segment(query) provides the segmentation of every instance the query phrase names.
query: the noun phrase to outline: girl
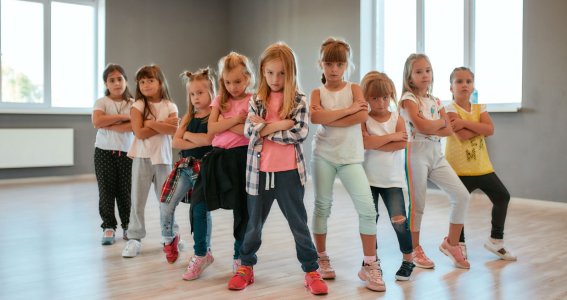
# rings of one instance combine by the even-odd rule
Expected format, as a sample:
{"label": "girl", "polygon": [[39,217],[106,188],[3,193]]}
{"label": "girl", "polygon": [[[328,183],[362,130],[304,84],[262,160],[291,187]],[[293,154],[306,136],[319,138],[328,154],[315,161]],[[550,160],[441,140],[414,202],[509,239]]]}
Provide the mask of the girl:
{"label": "girl", "polygon": [[251,64],[246,56],[233,52],[220,59],[218,72],[219,94],[214,99],[211,105],[212,110],[209,118],[208,127],[209,133],[215,135],[212,142],[213,150],[203,158],[201,172],[203,189],[196,189],[198,199],[205,199],[208,211],[220,208],[233,209],[234,223],[233,235],[235,239],[233,261],[233,271],[234,273],[240,264],[240,247],[244,238],[248,216],[246,202],[245,180],[246,158],[247,147],[249,139],[244,136],[244,122],[246,118],[248,102],[251,96],[248,90],[255,82]]}
{"label": "girl", "polygon": [[399,103],[400,113],[406,121],[406,126],[409,130],[408,145],[406,152],[406,173],[408,185],[409,205],[409,221],[414,251],[414,262],[416,266],[423,268],[434,268],[434,263],[425,254],[420,244],[420,226],[425,205],[427,185],[428,180],[434,183],[448,194],[451,206],[449,233],[444,239],[439,249],[452,260],[456,267],[469,269],[470,265],[457,243],[463,226],[469,199],[469,194],[441,153],[440,137],[448,136],[452,133],[447,116],[438,98],[431,95],[433,80],[433,71],[428,57],[423,54],[411,54],[407,59],[404,66],[402,95]]}
{"label": "girl", "polygon": [[404,120],[395,111],[390,113],[389,106],[396,98],[394,84],[386,74],[373,71],[366,74],[361,83],[363,94],[370,107],[369,117],[366,123],[362,123],[362,128],[365,153],[364,168],[368,178],[377,214],[376,223],[378,219],[378,199],[380,195],[386,207],[398,239],[400,249],[403,255],[403,262],[396,274],[396,280],[409,280],[414,267],[413,263],[411,234],[408,228],[402,188],[405,183],[402,162],[403,151],[406,147],[408,137],[405,128]]}
{"label": "girl", "polygon": [[[196,73],[184,72],[181,76],[186,81],[187,101],[187,112],[181,120],[181,125],[177,130],[173,138],[173,148],[182,149],[179,153],[181,157],[174,167],[168,179],[164,184],[162,190],[160,208],[160,220],[162,232],[163,250],[166,254],[166,258],[169,263],[175,262],[179,254],[178,249],[180,238],[174,231],[174,218],[175,210],[180,201],[184,201],[194,188],[199,174],[200,162],[203,156],[212,149],[211,145],[212,135],[207,133],[207,124],[210,111],[211,100],[214,96],[214,82],[210,68],[199,69]],[[191,197],[190,217],[193,233],[195,255],[191,258],[187,272],[183,275],[183,279],[188,280],[196,279],[205,268],[213,262],[212,254],[207,252],[210,235],[210,215],[207,211],[204,201],[195,197]]]}
{"label": "girl", "polygon": [[327,294],[327,287],[317,271],[317,255],[307,225],[307,216],[303,201],[306,175],[302,149],[302,143],[308,135],[307,109],[305,96],[299,92],[297,84],[297,73],[296,60],[293,52],[285,43],[277,43],[269,46],[261,56],[259,73],[261,77],[257,95],[250,100],[248,118],[245,125],[246,136],[250,138],[248,153],[246,179],[246,190],[248,194],[248,210],[250,218],[247,228],[244,242],[241,248],[241,256],[242,264],[228,284],[229,289],[240,290],[254,282],[253,267],[257,261],[256,254],[260,247],[262,229],[275,198],[287,221],[294,237],[298,259],[305,274],[304,284],[314,294]]}
{"label": "girl", "polygon": [[101,217],[103,230],[102,245],[112,245],[115,241],[115,232],[117,225],[115,214],[115,201],[116,201],[123,231],[123,238],[127,239],[126,231],[128,228],[130,211],[131,173],[132,160],[126,154],[133,138],[129,112],[132,106],[133,100],[127,85],[127,78],[124,70],[120,65],[108,64],[103,73],[103,78],[105,85],[105,97],[98,99],[93,107],[92,120],[94,127],[98,129],[96,134],[94,161],[99,193],[99,213]]}
{"label": "girl", "polygon": [[331,266],[329,256],[326,251],[327,219],[329,218],[332,202],[332,193],[335,176],[339,177],[352,199],[359,216],[359,228],[364,254],[364,263],[358,275],[365,283],[367,288],[376,291],[385,291],[381,268],[376,256],[376,212],[367,178],[362,165],[364,158],[363,138],[360,124],[366,121],[368,116],[367,107],[360,86],[344,80],[345,70],[352,65],[350,47],[345,41],[329,38],[321,46],[319,64],[323,71],[322,86],[311,93],[311,122],[319,125],[313,141],[312,173],[315,193],[315,204],[313,224],[314,239],[319,258],[319,271],[324,279],[335,278],[335,272]]}
{"label": "girl", "polygon": [[144,214],[146,202],[151,184],[153,183],[156,195],[159,199],[161,188],[171,170],[172,159],[171,136],[176,132],[178,121],[177,114],[178,108],[170,99],[166,80],[159,66],[155,65],[142,66],[136,73],[136,100],[130,112],[132,127],[135,137],[127,156],[133,157],[132,170],[132,207],[130,217],[131,224],[128,229],[129,240],[122,251],[122,257],[135,257],[141,252],[141,240],[146,235]]}
{"label": "girl", "polygon": [[[479,189],[486,193],[493,205],[492,212],[492,228],[490,238],[485,242],[484,247],[504,260],[513,261],[517,258],[504,248],[503,240],[505,223],[510,195],[506,188],[495,173],[489,158],[484,137],[493,135],[494,127],[485,105],[473,104],[468,101],[474,88],[474,75],[471,70],[465,67],[454,68],[450,76],[451,91],[453,95],[453,103],[445,107],[455,134],[447,137],[446,153],[447,159],[469,192]],[[462,246],[465,249],[464,228],[459,239]]]}

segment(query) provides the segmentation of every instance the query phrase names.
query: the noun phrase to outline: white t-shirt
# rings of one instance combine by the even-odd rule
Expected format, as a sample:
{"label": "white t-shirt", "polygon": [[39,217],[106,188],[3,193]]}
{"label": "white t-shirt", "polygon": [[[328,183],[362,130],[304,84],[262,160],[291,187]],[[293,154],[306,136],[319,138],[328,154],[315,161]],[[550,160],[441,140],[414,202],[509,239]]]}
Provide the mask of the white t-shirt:
{"label": "white t-shirt", "polygon": [[[128,156],[132,158],[150,158],[153,165],[154,164],[172,164],[172,136],[165,134],[158,134],[146,139],[139,139],[135,137],[128,153]],[[171,113],[177,113],[179,108],[171,101],[162,99],[160,102],[156,103],[150,102],[150,109],[156,117],[156,121],[162,121],[168,118]],[[138,100],[133,104],[132,108],[139,110],[143,115],[144,107],[144,103],[142,100]],[[150,114],[149,118],[153,118]]]}
{"label": "white t-shirt", "polygon": [[[404,150],[399,150],[391,152],[378,150],[366,150],[363,166],[366,172],[368,180],[371,186],[386,188],[399,187],[401,188],[405,186],[403,159]],[[398,112],[392,112],[388,121],[382,123],[377,121],[370,116],[366,122],[367,131],[370,135],[379,136],[395,133],[398,119]]]}
{"label": "white t-shirt", "polygon": [[[441,117],[440,112],[443,107],[439,99],[433,96],[429,95],[422,97],[421,106],[417,100],[417,96],[410,92],[405,92],[400,99],[407,101],[412,101],[418,105],[419,112],[422,114],[425,119],[432,120],[439,120]],[[406,128],[408,132],[408,142],[419,141],[440,141],[440,137],[433,135],[428,135],[419,133],[411,121],[406,110],[402,108],[400,111],[401,116],[405,119],[406,124]]]}
{"label": "white t-shirt", "polygon": [[[313,153],[327,160],[336,164],[344,164],[361,163],[364,159],[364,148],[360,123],[347,127],[334,127],[319,124],[313,142]],[[347,83],[344,88],[338,91],[330,91],[323,86],[319,87],[320,92],[321,106],[327,110],[337,110],[347,108],[353,104],[352,83]]]}
{"label": "white t-shirt", "polygon": [[[127,152],[130,147],[134,136],[132,132],[120,132],[101,128],[97,130],[95,143],[95,147],[105,150],[117,150]],[[123,100],[119,102],[113,100],[107,96],[97,99],[94,106],[93,111],[99,110],[103,112],[107,115],[117,115],[124,114],[129,115],[133,102],[133,98],[129,101]]]}

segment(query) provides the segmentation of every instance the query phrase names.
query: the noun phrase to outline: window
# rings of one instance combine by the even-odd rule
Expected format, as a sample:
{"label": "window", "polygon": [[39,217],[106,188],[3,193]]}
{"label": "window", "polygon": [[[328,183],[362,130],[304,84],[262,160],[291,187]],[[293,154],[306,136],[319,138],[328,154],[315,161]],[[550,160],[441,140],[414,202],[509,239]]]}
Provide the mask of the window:
{"label": "window", "polygon": [[99,52],[99,28],[100,21],[98,15],[102,1],[94,0],[71,0],[61,1],[39,0],[1,0],[1,61],[1,85],[0,112],[38,113],[90,113],[94,101],[101,93],[103,84],[99,78],[100,63],[104,60]]}
{"label": "window", "polygon": [[433,94],[448,103],[451,99],[449,76],[455,67],[466,66],[472,69],[475,74],[475,85],[478,96],[478,102],[487,104],[491,111],[516,111],[521,107],[522,89],[522,34],[523,10],[522,1],[512,0],[489,1],[485,0],[361,0],[361,78],[368,70],[375,69],[387,73],[396,85],[398,96],[401,92],[404,62],[408,55],[415,52],[427,54],[431,61],[434,72]]}

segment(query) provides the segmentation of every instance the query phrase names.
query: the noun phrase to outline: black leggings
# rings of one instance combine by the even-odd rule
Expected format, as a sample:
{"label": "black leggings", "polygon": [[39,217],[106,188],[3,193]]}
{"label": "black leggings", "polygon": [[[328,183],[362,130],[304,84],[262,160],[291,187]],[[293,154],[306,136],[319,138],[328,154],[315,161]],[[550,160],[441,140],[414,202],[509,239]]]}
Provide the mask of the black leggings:
{"label": "black leggings", "polygon": [[[505,222],[507,213],[508,204],[510,199],[510,195],[507,189],[494,172],[485,175],[475,176],[459,176],[459,177],[470,193],[477,189],[479,189],[485,193],[493,204],[492,213],[492,221],[491,238],[496,239],[503,239]],[[465,242],[464,231],[464,226],[460,238],[460,242]]]}
{"label": "black leggings", "polygon": [[124,229],[128,228],[131,205],[131,181],[132,159],[126,156],[126,152],[99,149],[95,148],[94,160],[95,166],[95,170],[99,191],[99,211],[102,221],[101,227],[104,228],[116,229],[117,225],[117,221],[115,215],[115,200],[117,205],[122,227]]}

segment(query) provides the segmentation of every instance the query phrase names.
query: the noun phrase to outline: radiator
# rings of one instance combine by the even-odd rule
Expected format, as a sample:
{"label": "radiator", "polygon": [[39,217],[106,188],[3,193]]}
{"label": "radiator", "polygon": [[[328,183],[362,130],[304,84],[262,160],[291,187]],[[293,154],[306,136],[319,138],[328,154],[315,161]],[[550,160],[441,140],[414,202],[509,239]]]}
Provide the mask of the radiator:
{"label": "radiator", "polygon": [[0,129],[0,168],[17,168],[40,167],[67,166],[72,166],[74,162],[73,128],[64,128],[60,129],[54,128],[52,129]]}

